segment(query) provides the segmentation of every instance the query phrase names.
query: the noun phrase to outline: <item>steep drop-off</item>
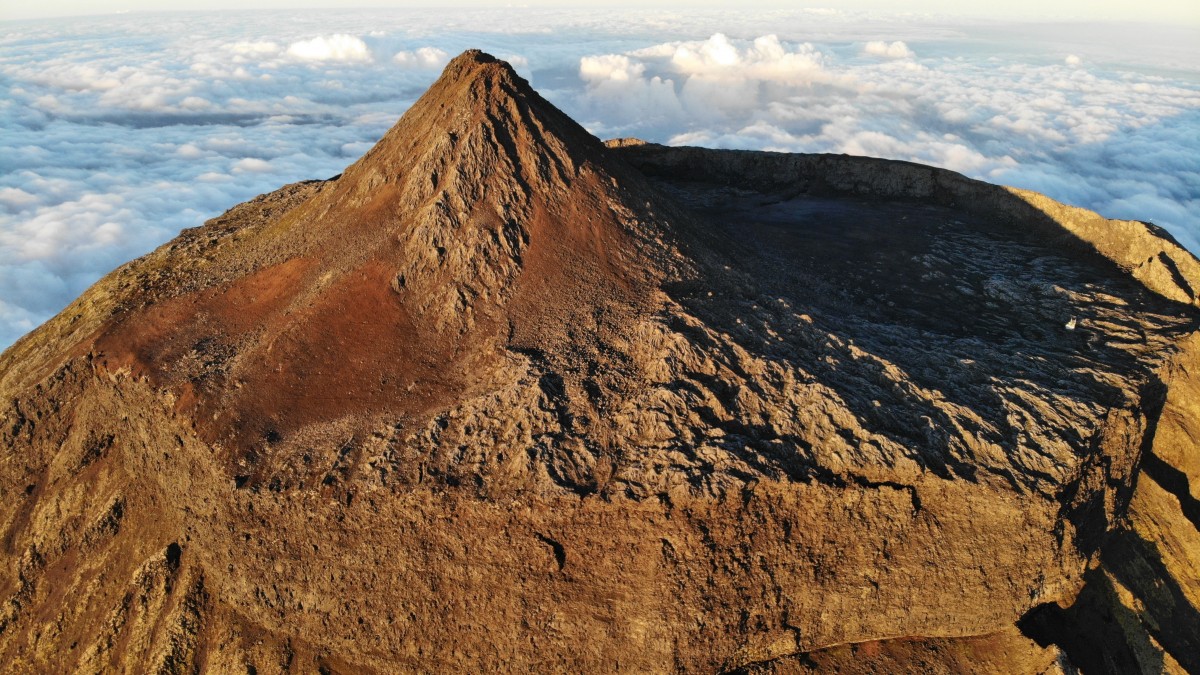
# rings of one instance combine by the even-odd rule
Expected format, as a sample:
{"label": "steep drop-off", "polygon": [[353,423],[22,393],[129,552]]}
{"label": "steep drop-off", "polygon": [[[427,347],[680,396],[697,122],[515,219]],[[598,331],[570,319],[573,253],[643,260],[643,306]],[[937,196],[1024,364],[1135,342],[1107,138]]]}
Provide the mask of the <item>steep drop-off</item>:
{"label": "steep drop-off", "polygon": [[291,185],[240,206],[109,275],[59,315],[0,355],[0,661],[33,671],[289,672],[508,671],[886,671],[901,662],[941,670],[1045,671],[1075,663],[1100,668],[1190,668],[1198,596],[1196,568],[1198,262],[1153,227],[1099,216],[929,167],[862,158],[738,153],[598,141],[534,92],[507,64],[473,51],[461,56],[370,152],[335,179]]}

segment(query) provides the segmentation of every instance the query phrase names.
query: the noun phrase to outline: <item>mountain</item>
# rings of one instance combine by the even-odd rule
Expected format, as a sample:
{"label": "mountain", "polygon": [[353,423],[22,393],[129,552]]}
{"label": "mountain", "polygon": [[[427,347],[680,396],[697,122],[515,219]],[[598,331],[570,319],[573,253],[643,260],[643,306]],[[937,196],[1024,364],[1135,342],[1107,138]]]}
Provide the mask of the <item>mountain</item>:
{"label": "mountain", "polygon": [[1155,226],[1098,215],[931,167],[865,158],[668,148],[630,140],[601,143],[540,96],[505,63],[473,50],[460,56],[372,150],[334,179],[294,184],[241,205],[114,272],[0,356],[0,659],[18,671],[299,672],[496,671],[881,672],[1197,670],[1199,608],[1200,263]]}

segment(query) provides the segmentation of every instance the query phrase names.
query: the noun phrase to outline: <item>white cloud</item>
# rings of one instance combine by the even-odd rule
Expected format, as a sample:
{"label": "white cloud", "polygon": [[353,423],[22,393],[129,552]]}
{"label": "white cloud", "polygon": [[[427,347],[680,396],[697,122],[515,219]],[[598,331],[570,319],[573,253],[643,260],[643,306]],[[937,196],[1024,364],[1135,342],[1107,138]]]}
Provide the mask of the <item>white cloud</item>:
{"label": "white cloud", "polygon": [[241,41],[222,46],[225,50],[239,57],[244,57],[258,59],[276,55],[282,51],[280,45],[272,41]]}
{"label": "white cloud", "polygon": [[585,120],[595,133],[605,132],[604,120],[614,118],[662,122],[679,118],[683,112],[682,105],[676,93],[674,81],[656,76],[648,79],[643,76],[646,66],[634,62],[626,55],[603,55],[592,57],[583,57],[580,61],[579,76],[587,85],[587,98],[582,102],[600,115]]}
{"label": "white cloud", "polygon": [[450,59],[449,53],[444,50],[434,47],[422,47],[413,51],[401,51],[394,54],[393,61],[397,64],[405,67],[418,68],[440,68],[445,66]]}
{"label": "white cloud", "polygon": [[179,107],[184,110],[191,111],[199,111],[208,109],[213,107],[213,104],[205,98],[194,96],[187,96],[179,103]]}
{"label": "white cloud", "polygon": [[[587,86],[577,104],[592,130],[610,136],[634,135],[676,144],[878,156],[929,163],[990,180],[1031,188],[1114,217],[1134,217],[1137,208],[1199,251],[1200,217],[1182,206],[1200,201],[1200,140],[1187,131],[1200,115],[1200,88],[1161,77],[1124,72],[1118,76],[1103,76],[1083,70],[1030,64],[996,57],[911,60],[913,50],[903,41],[871,41],[857,53],[783,42],[770,35],[748,42],[717,34],[703,41],[663,43],[622,53],[590,55],[580,59],[580,76]],[[1121,179],[1128,175],[1155,177],[1135,184]],[[864,63],[854,56],[886,57]]]}
{"label": "white cloud", "polygon": [[599,85],[606,81],[627,82],[640,78],[645,70],[645,66],[639,63],[634,63],[628,56],[613,54],[595,56],[586,56],[581,58],[579,72],[582,79],[590,84]]}
{"label": "white cloud", "polygon": [[[21,306],[12,304],[0,297],[0,325],[7,326],[7,331],[3,334],[9,342],[14,341],[18,337],[30,331],[45,320],[44,316]],[[5,277],[0,274],[0,284],[7,286]]]}
{"label": "white cloud", "polygon": [[0,232],[0,243],[18,260],[43,260],[55,258],[70,250],[83,250],[107,247],[118,241],[123,231],[121,223],[132,215],[124,205],[124,199],[118,195],[85,194],[76,200],[37,208],[32,217],[13,229]]}
{"label": "white cloud", "polygon": [[527,70],[530,64],[528,58],[518,54],[503,54],[499,57],[511,64],[517,71]]}
{"label": "white cloud", "polygon": [[719,33],[704,41],[667,43],[624,54],[610,54],[585,57],[580,60],[579,74],[588,86],[587,103],[591,105],[592,118],[599,117],[615,121],[623,117],[666,124],[682,125],[726,119],[753,119],[755,111],[771,104],[785,91],[833,81],[823,68],[823,54],[809,43],[787,47],[773,34],[748,42],[736,42]]}
{"label": "white cloud", "polygon": [[1074,54],[1070,54],[1065,57],[1064,62],[1067,66],[1076,67],[1082,65],[1082,59],[1078,56]]}
{"label": "white cloud", "polygon": [[672,43],[634,53],[640,56],[669,56],[671,70],[687,77],[721,81],[750,80],[761,82],[802,83],[821,79],[823,55],[811,43],[801,43],[790,48],[784,46],[776,35],[766,35],[740,47],[725,35],[718,32],[705,41]]}
{"label": "white cloud", "polygon": [[269,172],[273,170],[271,163],[257,158],[245,158],[235,162],[232,167],[232,171],[236,173],[245,173],[249,172],[256,173],[262,173]]}
{"label": "white cloud", "polygon": [[328,36],[320,36],[307,40],[292,43],[287,49],[287,53],[290,57],[303,61],[329,61],[352,62],[367,62],[372,60],[371,53],[365,42],[355,36],[344,34],[336,34]]}
{"label": "white cloud", "polygon": [[891,59],[899,59],[910,58],[916,55],[903,41],[894,41],[890,43],[883,41],[870,41],[865,44],[863,51],[867,55]]}
{"label": "white cloud", "polygon": [[190,143],[186,143],[178,147],[175,152],[181,157],[192,159],[203,157],[206,153],[194,144]]}
{"label": "white cloud", "polygon": [[18,211],[38,203],[38,198],[34,195],[20,188],[8,187],[0,188],[0,204],[7,210],[14,211]]}

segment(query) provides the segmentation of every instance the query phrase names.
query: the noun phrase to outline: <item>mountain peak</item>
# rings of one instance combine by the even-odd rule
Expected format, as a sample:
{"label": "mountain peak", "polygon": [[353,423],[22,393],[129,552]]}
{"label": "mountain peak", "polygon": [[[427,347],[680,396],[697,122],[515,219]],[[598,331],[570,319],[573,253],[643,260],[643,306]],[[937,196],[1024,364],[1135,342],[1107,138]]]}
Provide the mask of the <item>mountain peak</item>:
{"label": "mountain peak", "polygon": [[442,78],[455,80],[468,79],[479,76],[484,70],[502,73],[513,77],[517,77],[510,64],[478,49],[468,49],[450,61],[443,72]]}
{"label": "mountain peak", "polygon": [[[471,51],[457,58],[372,150],[336,179],[295,184],[238,206],[115,272],[0,357],[0,661],[21,672],[250,670],[348,672],[536,670],[735,672],[822,666],[861,672],[921,663],[940,671],[1043,672],[1069,661],[1041,644],[1083,650],[1084,670],[1199,669],[1194,612],[1185,597],[1194,567],[1200,384],[1200,261],[1138,222],[1120,222],[928,166],[858,157],[673,148],[624,140],[606,149],[498,59]],[[1083,639],[1083,627],[1120,650],[1112,662]]]}
{"label": "mountain peak", "polygon": [[429,186],[436,189],[439,170],[458,161],[491,160],[488,149],[496,149],[502,165],[492,167],[511,171],[511,175],[500,176],[521,182],[526,187],[555,187],[552,182],[572,179],[581,163],[603,164],[601,142],[538,94],[509,64],[479,50],[468,50],[451,61],[438,79],[371,151],[347,170],[345,185],[360,197],[401,176],[416,173],[429,178]]}
{"label": "mountain peak", "polygon": [[[637,172],[609,155],[603,144],[542,97],[507,64],[478,50],[454,58],[440,78],[363,157],[253,239],[221,252],[230,274],[220,289],[189,300],[188,308],[154,309],[172,329],[169,334],[133,318],[108,330],[97,346],[114,369],[126,368],[185,391],[179,398],[198,409],[203,434],[236,452],[247,451],[265,435],[282,437],[353,414],[368,418],[387,409],[418,415],[434,402],[475,385],[478,372],[489,372],[506,351],[526,350],[556,358],[573,350],[600,350],[596,317],[618,321],[641,311],[674,260],[661,237],[672,226],[650,208],[670,210]],[[180,366],[194,346],[214,335],[237,357],[237,368],[196,374]],[[312,399],[313,390],[347,392],[330,401]],[[340,368],[325,367],[331,357],[344,363]]]}
{"label": "mountain peak", "polygon": [[[621,162],[614,162],[598,140],[534,90],[509,64],[479,50],[469,50],[451,61],[440,77],[367,154],[348,169],[328,198],[326,219],[380,225],[402,244],[393,289],[419,303],[424,318],[441,330],[448,327],[469,328],[479,315],[496,309],[521,292],[518,277],[528,272],[579,268],[583,274],[562,282],[569,286],[587,277],[592,290],[631,287],[616,277],[646,277],[648,261],[632,253],[615,255],[638,239],[654,238],[644,206],[649,200],[642,178]],[[591,210],[597,205],[606,205],[599,219]]]}
{"label": "mountain peak", "polygon": [[508,98],[529,99],[541,98],[525,79],[518,75],[509,63],[477,49],[472,49],[464,52],[449,62],[439,77],[422,98],[448,108],[484,105]]}

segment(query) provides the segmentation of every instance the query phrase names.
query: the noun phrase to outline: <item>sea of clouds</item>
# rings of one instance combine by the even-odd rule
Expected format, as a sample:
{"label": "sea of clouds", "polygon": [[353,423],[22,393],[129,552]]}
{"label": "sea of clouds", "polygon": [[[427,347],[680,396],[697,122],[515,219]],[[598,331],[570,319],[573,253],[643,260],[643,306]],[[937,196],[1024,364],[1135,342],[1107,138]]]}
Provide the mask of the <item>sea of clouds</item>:
{"label": "sea of clouds", "polygon": [[465,11],[280,12],[145,14],[0,24],[0,349],[51,316],[106,272],[245,200],[291,181],[332,176],[365,152],[434,79],[452,55],[476,46],[508,60],[545,96],[600,137],[635,136],[662,143],[879,156],[934,164],[994,182],[1030,188],[1113,217],[1154,221],[1194,251],[1200,251],[1200,51],[1187,28],[1093,24],[1017,24],[823,10],[759,12],[623,12],[620,17],[593,11]]}

